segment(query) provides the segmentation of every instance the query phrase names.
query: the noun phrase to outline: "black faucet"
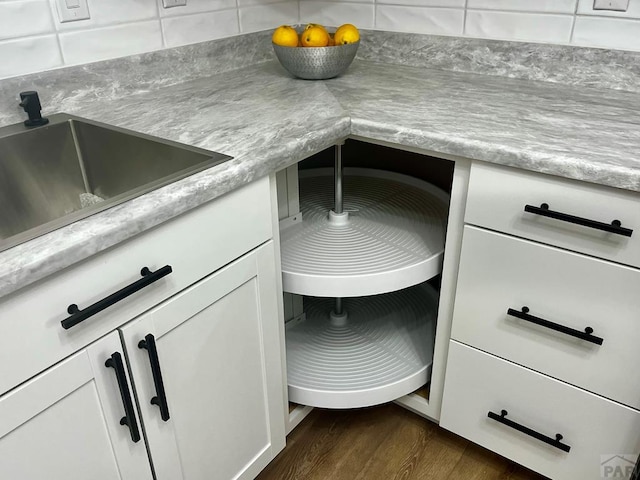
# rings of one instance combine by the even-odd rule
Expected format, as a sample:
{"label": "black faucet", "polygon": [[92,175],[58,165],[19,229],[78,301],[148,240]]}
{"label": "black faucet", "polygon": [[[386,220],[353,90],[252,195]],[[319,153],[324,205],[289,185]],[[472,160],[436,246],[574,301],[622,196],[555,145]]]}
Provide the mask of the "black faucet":
{"label": "black faucet", "polygon": [[24,121],[25,126],[30,127],[41,126],[50,123],[48,119],[41,116],[41,106],[38,94],[36,91],[26,91],[20,93],[21,103],[19,104],[25,111],[28,115],[29,119]]}

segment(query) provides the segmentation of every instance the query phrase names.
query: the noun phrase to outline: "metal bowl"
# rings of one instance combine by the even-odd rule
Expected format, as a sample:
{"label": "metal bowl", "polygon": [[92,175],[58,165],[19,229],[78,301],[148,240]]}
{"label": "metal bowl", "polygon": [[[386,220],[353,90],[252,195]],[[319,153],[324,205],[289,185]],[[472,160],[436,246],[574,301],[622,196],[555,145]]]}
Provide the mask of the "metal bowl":
{"label": "metal bowl", "polygon": [[273,44],[274,51],[278,59],[284,68],[294,76],[304,79],[312,79],[312,80],[333,78],[343,73],[347,69],[354,59],[360,43],[359,41],[355,43],[343,45],[323,47],[286,47]]}

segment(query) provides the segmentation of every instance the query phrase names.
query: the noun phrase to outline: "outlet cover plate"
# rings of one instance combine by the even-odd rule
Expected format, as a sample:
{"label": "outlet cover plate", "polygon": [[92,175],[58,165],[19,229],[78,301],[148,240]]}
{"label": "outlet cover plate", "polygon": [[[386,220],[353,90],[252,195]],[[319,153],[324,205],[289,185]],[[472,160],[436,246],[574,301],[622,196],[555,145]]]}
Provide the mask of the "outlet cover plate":
{"label": "outlet cover plate", "polygon": [[81,20],[89,19],[90,17],[87,0],[56,0],[57,9],[61,23],[71,22]]}
{"label": "outlet cover plate", "polygon": [[629,4],[629,0],[594,0],[593,10],[605,10],[627,12]]}
{"label": "outlet cover plate", "polygon": [[187,4],[187,0],[163,0],[163,6],[165,9],[175,7],[182,6],[186,6]]}

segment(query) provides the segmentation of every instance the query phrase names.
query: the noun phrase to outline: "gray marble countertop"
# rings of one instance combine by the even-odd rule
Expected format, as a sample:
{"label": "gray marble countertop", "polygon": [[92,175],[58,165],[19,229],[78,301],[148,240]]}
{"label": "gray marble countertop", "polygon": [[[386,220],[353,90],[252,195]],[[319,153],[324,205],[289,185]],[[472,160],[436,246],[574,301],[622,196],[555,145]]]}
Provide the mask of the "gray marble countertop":
{"label": "gray marble countertop", "polygon": [[305,81],[292,78],[274,61],[129,96],[106,96],[76,103],[68,98],[69,113],[235,156],[232,160],[38,238],[0,253],[0,296],[4,296],[251,181],[295,163],[351,135],[421,149],[432,153],[492,162],[639,192],[640,188],[640,97],[635,93],[413,67],[356,61],[342,77],[325,81]]}

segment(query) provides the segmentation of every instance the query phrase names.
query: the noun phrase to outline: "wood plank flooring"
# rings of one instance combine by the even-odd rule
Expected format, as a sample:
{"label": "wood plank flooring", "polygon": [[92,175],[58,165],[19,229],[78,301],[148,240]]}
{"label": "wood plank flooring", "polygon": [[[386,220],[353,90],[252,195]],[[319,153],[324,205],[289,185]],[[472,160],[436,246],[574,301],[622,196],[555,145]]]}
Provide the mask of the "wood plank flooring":
{"label": "wood plank flooring", "polygon": [[499,456],[439,427],[435,424],[394,404],[387,404],[382,406],[355,410],[315,410],[287,437],[287,446],[256,479],[260,480],[493,480],[544,480],[544,478]]}

